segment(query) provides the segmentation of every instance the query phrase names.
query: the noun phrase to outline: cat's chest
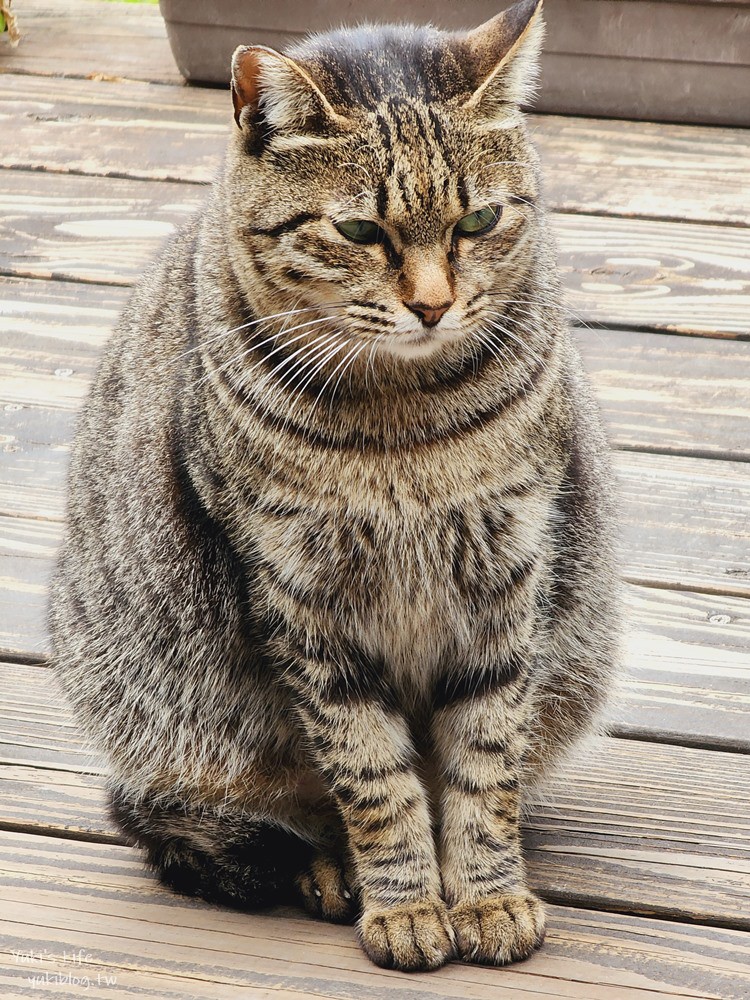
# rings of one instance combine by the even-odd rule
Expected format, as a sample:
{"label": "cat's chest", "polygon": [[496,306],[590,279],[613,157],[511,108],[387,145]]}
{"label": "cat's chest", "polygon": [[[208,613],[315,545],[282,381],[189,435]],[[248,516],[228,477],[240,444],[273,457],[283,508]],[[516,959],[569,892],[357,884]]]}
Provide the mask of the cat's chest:
{"label": "cat's chest", "polygon": [[383,659],[395,672],[425,680],[432,668],[437,669],[446,649],[472,643],[483,624],[477,617],[475,596],[488,592],[517,565],[538,553],[547,521],[547,493],[544,483],[485,467],[477,468],[466,457],[421,466],[361,462],[355,467],[340,464],[307,476],[304,489],[286,492],[278,486],[268,488],[245,523],[247,546],[272,601],[310,621],[318,617],[324,627],[336,626],[370,654]]}

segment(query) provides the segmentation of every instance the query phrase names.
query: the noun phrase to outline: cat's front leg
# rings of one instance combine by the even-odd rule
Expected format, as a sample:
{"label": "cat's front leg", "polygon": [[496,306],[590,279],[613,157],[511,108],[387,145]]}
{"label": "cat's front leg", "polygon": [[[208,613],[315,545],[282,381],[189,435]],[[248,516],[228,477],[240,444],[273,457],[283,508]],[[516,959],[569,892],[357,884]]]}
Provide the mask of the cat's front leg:
{"label": "cat's front leg", "polygon": [[368,660],[361,652],[318,639],[287,643],[288,676],[317,766],[338,806],[347,833],[362,910],[358,928],[364,950],[377,965],[409,971],[436,969],[454,954],[454,936],[444,903],[426,792],[413,767],[414,753],[408,729],[384,681],[381,666]]}
{"label": "cat's front leg", "polygon": [[433,733],[441,775],[440,826],[440,859],[445,894],[460,956],[465,960],[502,965],[527,957],[543,940],[545,919],[542,904],[528,889],[519,831],[521,764],[526,748],[528,718],[527,697],[529,658],[520,652],[490,655],[486,651],[471,664],[450,670],[439,682],[435,694]]}

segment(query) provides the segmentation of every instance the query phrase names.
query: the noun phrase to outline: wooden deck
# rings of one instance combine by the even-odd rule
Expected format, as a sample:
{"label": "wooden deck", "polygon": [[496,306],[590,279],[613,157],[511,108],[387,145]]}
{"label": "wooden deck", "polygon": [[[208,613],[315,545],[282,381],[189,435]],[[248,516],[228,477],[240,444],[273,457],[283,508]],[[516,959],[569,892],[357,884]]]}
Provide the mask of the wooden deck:
{"label": "wooden deck", "polygon": [[543,790],[526,830],[533,881],[550,905],[550,929],[543,950],[523,964],[500,970],[453,964],[429,976],[378,971],[360,954],[351,929],[317,923],[294,911],[248,916],[182,900],[158,888],[104,816],[101,771],[82,743],[48,665],[44,612],[46,586],[62,527],[66,463],[76,415],[103,343],[136,277],[163,237],[202,202],[232,116],[226,93],[180,86],[156,8],[97,2],[27,0],[16,5],[26,41],[15,51],[0,42],[0,662],[0,996],[335,999],[346,1000],[484,998],[500,995],[594,1000],[750,997],[750,422],[750,135],[747,131],[537,116],[533,126],[546,163],[547,188],[573,322],[608,421],[623,490],[623,561],[631,628],[622,694],[611,710],[612,735],[591,745]]}

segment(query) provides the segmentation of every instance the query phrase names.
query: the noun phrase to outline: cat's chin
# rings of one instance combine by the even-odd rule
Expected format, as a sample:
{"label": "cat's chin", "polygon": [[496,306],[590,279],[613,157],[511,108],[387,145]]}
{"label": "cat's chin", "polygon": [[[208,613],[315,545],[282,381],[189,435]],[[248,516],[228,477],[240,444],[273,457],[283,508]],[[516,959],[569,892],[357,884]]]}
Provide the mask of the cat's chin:
{"label": "cat's chin", "polygon": [[435,329],[425,329],[416,333],[385,338],[380,341],[379,348],[402,360],[411,360],[421,358],[426,358],[433,355],[457,339],[457,335],[439,332]]}

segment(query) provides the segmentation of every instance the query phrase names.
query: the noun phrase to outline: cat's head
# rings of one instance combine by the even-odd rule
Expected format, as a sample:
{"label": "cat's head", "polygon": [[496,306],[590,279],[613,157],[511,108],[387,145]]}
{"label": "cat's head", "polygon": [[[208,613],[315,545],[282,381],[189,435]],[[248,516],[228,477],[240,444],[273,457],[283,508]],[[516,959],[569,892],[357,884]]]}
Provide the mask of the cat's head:
{"label": "cat's head", "polygon": [[533,260],[537,230],[538,163],[519,109],[533,91],[543,30],[540,0],[523,0],[473,31],[456,33],[411,26],[366,26],[314,36],[282,55],[265,47],[240,47],[233,56],[232,89],[238,133],[230,149],[224,190],[234,268],[256,310],[265,315],[322,304],[350,339],[378,340],[378,348],[404,358],[427,356],[490,327],[518,290]]}

